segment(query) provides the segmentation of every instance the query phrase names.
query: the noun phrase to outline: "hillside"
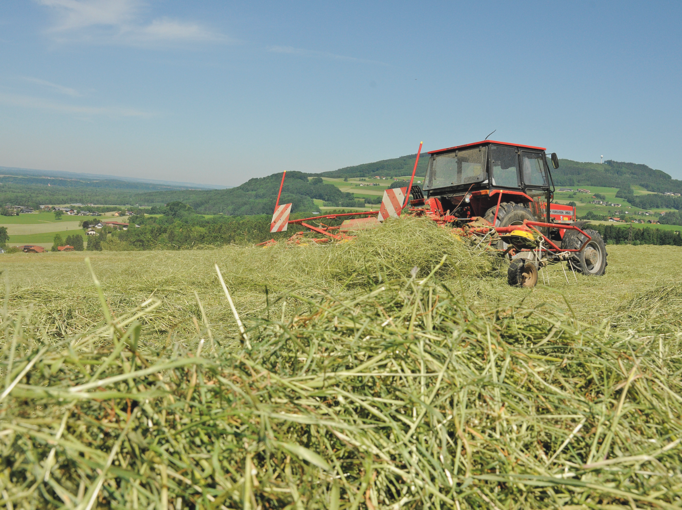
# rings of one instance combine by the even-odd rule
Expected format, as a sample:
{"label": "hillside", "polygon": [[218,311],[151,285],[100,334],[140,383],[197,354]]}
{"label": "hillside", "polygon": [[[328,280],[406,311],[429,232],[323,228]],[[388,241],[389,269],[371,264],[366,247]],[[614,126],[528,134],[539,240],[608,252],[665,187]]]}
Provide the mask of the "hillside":
{"label": "hillside", "polygon": [[682,192],[682,181],[674,179],[668,174],[660,170],[653,169],[646,165],[608,160],[604,164],[594,163],[583,163],[565,159],[561,159],[559,168],[553,172],[555,184],[562,186],[597,186],[621,188],[625,185],[636,185],[641,186],[647,190],[660,193],[669,192]]}
{"label": "hillside", "polygon": [[128,205],[137,203],[136,194],[157,191],[184,190],[190,189],[193,185],[174,184],[158,181],[148,181],[137,179],[126,179],[109,176],[99,176],[65,172],[30,170],[0,167],[0,204],[23,205],[35,208],[42,204],[93,203],[103,205]]}
{"label": "hillside", "polygon": [[[416,157],[416,154],[396,158],[342,168],[337,170],[324,172],[317,174],[323,177],[341,178],[382,176],[387,177],[400,177],[412,174]],[[418,176],[425,176],[429,157],[426,153],[421,155],[417,171]]]}
{"label": "hillside", "polygon": [[[278,173],[262,178],[254,178],[235,188],[219,190],[195,190],[155,192],[142,194],[135,197],[142,203],[149,205],[161,205],[175,201],[182,201],[201,213],[235,215],[272,214],[276,201],[282,174]],[[323,183],[322,179],[309,179],[309,174],[294,171],[287,174],[280,203],[293,203],[292,212],[313,211],[316,207],[313,199],[320,200],[329,205],[348,207],[355,207],[357,203],[353,194],[341,192],[338,187]]]}
{"label": "hillside", "polygon": [[[90,203],[105,205],[161,205],[174,201],[181,201],[190,205],[199,213],[237,215],[270,214],[275,203],[281,174],[252,179],[238,187],[226,189],[197,189],[190,186],[103,177],[87,176],[62,172],[34,171],[0,168],[0,204],[26,205],[35,207],[41,204]],[[338,169],[318,174],[307,174],[300,172],[288,172],[281,201],[294,203],[293,211],[312,211],[321,205],[351,207],[380,201],[381,194],[394,178],[411,175],[416,154]],[[682,192],[682,181],[674,179],[666,173],[643,164],[609,161],[603,164],[579,162],[562,158],[559,169],[553,172],[556,187],[605,187],[621,189],[619,196],[638,208],[645,209],[665,208],[682,210],[681,197],[663,196],[664,192]],[[428,154],[423,154],[418,165],[417,178],[424,178],[429,158]],[[377,176],[384,177],[383,181],[372,181],[371,189],[366,182],[343,182],[352,179],[362,181]],[[632,185],[653,193],[636,195],[631,192]]]}

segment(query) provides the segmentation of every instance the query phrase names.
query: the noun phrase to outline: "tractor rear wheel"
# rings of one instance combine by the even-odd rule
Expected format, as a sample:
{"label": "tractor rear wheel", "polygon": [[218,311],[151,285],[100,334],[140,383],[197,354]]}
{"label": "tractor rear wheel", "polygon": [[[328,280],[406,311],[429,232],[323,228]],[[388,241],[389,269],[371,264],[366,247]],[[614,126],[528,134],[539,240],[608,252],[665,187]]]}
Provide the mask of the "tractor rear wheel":
{"label": "tractor rear wheel", "polygon": [[538,271],[536,266],[532,262],[521,259],[513,259],[508,269],[508,282],[511,286],[515,286],[529,288],[533,288],[537,284],[538,278]]}
{"label": "tractor rear wheel", "polygon": [[[515,225],[522,225],[524,220],[534,221],[535,217],[529,209],[523,205],[514,203],[500,203],[497,218],[495,222],[495,213],[497,206],[492,207],[484,214],[484,219],[498,227],[505,227]],[[500,240],[497,244],[497,249],[504,250],[509,246]]]}
{"label": "tractor rear wheel", "polygon": [[[608,264],[605,243],[597,231],[590,229],[584,231],[592,238],[581,252],[575,254],[575,258],[569,262],[576,271],[589,276],[600,276],[604,274]],[[567,230],[561,244],[561,249],[579,249],[587,238],[575,230]]]}

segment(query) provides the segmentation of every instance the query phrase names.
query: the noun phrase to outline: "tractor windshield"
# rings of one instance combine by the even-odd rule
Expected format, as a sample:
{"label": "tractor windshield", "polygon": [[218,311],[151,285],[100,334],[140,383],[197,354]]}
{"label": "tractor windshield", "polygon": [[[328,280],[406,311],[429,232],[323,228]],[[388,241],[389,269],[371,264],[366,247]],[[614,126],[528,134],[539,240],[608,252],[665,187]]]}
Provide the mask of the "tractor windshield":
{"label": "tractor windshield", "polygon": [[460,186],[480,182],[486,179],[485,165],[486,157],[486,150],[484,146],[468,149],[433,155],[430,160],[425,181],[424,189],[428,190]]}

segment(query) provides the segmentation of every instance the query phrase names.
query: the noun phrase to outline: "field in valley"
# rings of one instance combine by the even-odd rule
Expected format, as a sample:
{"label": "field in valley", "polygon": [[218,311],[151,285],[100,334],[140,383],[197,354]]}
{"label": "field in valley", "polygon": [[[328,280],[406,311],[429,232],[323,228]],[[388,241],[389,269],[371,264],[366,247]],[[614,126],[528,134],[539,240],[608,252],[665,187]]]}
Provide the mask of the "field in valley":
{"label": "field in valley", "polygon": [[[677,269],[682,249],[665,246],[609,246],[609,265],[604,278],[576,276],[556,265],[547,270],[548,284],[529,290],[508,287],[505,265],[426,221],[403,220],[363,234],[354,242],[325,246],[255,248],[236,246],[201,251],[88,253],[97,285],[82,253],[16,254],[2,256],[7,298],[1,326],[3,334],[0,448],[8,468],[0,474],[4,500],[18,508],[86,505],[90,501],[113,507],[141,508],[197,505],[206,508],[423,508],[481,507],[518,508],[631,506],[669,509],[681,504],[682,474],[679,464],[682,404],[682,277]],[[217,264],[246,330],[241,334],[213,264]]]}

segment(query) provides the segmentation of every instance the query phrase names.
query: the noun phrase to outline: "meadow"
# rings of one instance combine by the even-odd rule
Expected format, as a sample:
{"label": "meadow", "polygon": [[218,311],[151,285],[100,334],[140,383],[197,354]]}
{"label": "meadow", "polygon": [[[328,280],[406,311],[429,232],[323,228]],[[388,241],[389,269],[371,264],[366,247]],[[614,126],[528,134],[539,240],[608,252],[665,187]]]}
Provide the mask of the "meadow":
{"label": "meadow", "polygon": [[[0,226],[6,227],[10,237],[9,246],[16,246],[29,244],[42,246],[47,249],[51,248],[54,238],[58,233],[64,239],[70,235],[78,234],[85,235],[79,223],[88,218],[64,215],[61,220],[56,220],[53,212],[38,212],[36,213],[22,214],[18,216],[0,216]],[[106,213],[100,216],[108,216]]]}
{"label": "meadow", "polygon": [[[682,279],[677,268],[682,249],[674,247],[611,246],[606,276],[592,279],[550,266],[543,283],[531,291],[506,285],[506,264],[427,221],[405,219],[360,235],[356,241],[327,246],[226,247],[213,250],[91,253],[88,266],[83,253],[18,254],[2,256],[6,293],[2,315],[0,447],[2,500],[11,508],[376,508],[677,508],[682,502],[680,454],[682,402]],[[225,287],[233,298],[236,314],[230,308]]]}

